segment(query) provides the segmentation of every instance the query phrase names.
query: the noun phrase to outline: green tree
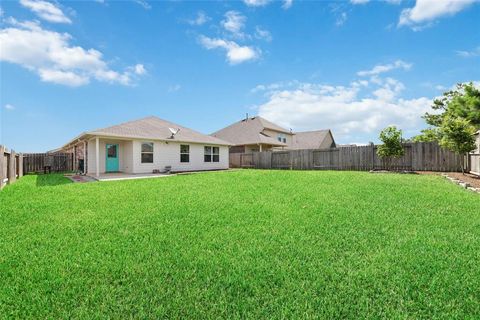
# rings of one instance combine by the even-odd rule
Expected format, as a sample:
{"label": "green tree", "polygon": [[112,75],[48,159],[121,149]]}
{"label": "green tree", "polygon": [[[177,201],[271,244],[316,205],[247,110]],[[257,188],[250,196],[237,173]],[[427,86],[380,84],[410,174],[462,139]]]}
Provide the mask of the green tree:
{"label": "green tree", "polygon": [[442,97],[434,100],[433,102],[432,109],[436,112],[432,113],[425,113],[424,118],[431,127],[427,129],[423,130],[421,134],[412,138],[413,141],[420,142],[441,141],[442,137],[442,131],[440,129],[444,123],[445,119],[456,119],[458,118],[467,120],[470,124],[476,128],[480,128],[480,90],[471,82],[469,83],[459,83],[454,90],[451,90],[444,93]]}
{"label": "green tree", "polygon": [[[439,130],[441,135],[441,138],[439,142],[441,146],[454,152],[462,155],[470,152],[476,149],[474,134],[476,131],[475,127],[471,125],[470,121],[463,118],[445,117]],[[461,169],[464,174],[464,168],[462,164]]]}
{"label": "green tree", "polygon": [[427,129],[421,130],[421,134],[413,137],[411,140],[413,142],[432,142],[439,141],[440,139],[440,133],[438,128],[429,128]]}
{"label": "green tree", "polygon": [[389,126],[381,131],[379,137],[383,144],[378,146],[377,151],[377,155],[382,158],[387,169],[390,170],[392,159],[400,157],[404,155],[404,149],[402,143],[402,131],[398,129],[394,126]]}
{"label": "green tree", "polygon": [[480,127],[480,90],[475,87],[473,83],[465,84],[461,83],[457,85],[456,89],[445,92],[442,97],[434,100],[432,107],[432,109],[440,112],[434,114],[426,113],[424,117],[428,124],[435,127],[440,127],[446,117],[455,118],[462,118],[468,120],[470,124],[478,128]]}

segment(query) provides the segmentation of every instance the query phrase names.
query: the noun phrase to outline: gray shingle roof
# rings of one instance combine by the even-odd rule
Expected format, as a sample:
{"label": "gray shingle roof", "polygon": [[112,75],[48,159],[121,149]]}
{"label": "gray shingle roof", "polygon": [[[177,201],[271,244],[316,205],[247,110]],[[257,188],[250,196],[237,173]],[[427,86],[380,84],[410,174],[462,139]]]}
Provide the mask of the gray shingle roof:
{"label": "gray shingle roof", "polygon": [[211,134],[211,136],[219,138],[230,142],[235,145],[262,144],[268,144],[276,146],[286,146],[286,144],[279,142],[276,138],[266,135],[263,131],[264,129],[268,129],[280,132],[291,134],[289,131],[263,118],[257,116],[236,122],[231,125]]}
{"label": "gray shingle roof", "polygon": [[289,148],[294,149],[317,149],[321,148],[323,143],[330,133],[330,130],[315,130],[317,131],[295,132],[292,144]]}
{"label": "gray shingle roof", "polygon": [[[154,116],[139,119],[105,128],[93,130],[85,133],[91,135],[102,135],[119,137],[161,140],[169,140],[183,142],[199,143],[221,145],[231,145],[231,144],[218,138],[203,134],[193,130],[165,120],[159,118]],[[168,128],[180,129],[173,139],[171,138],[172,134]]]}

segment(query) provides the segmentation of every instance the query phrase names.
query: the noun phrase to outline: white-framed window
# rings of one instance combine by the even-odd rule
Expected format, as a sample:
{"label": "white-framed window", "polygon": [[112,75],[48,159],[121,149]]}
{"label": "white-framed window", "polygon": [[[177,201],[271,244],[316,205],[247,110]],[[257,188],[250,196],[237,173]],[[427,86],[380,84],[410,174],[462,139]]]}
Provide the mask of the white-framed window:
{"label": "white-framed window", "polygon": [[205,146],[204,149],[204,162],[219,162],[219,147]]}
{"label": "white-framed window", "polygon": [[141,145],[141,163],[153,163],[154,143],[152,142],[143,142]]}
{"label": "white-framed window", "polygon": [[277,140],[280,142],[286,143],[286,135],[282,133],[279,133],[277,136]]}
{"label": "white-framed window", "polygon": [[189,162],[189,158],[190,152],[189,154],[190,148],[189,150],[189,145],[180,145],[180,162],[184,163],[188,163]]}

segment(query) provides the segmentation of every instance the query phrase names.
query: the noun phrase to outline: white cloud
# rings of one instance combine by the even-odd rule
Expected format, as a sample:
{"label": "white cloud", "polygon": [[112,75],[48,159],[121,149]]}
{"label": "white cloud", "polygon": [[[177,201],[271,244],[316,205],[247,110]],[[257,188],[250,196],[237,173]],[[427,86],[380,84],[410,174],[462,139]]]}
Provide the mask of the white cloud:
{"label": "white cloud", "polygon": [[473,57],[480,56],[480,46],[478,46],[478,47],[472,50],[468,51],[456,51],[457,55],[461,57],[468,58]]}
{"label": "white cloud", "polygon": [[16,109],[13,105],[9,104],[5,104],[4,107],[6,110],[14,110]]}
{"label": "white cloud", "polygon": [[94,49],[85,49],[79,46],[72,46],[69,41],[73,38],[67,33],[60,33],[44,29],[36,22],[19,22],[11,17],[8,21],[12,26],[0,30],[0,43],[2,43],[2,50],[0,50],[0,61],[18,64],[38,74],[43,81],[72,86],[79,86],[87,84],[93,78],[102,81],[127,85],[131,84],[135,74],[139,75],[145,71],[142,65],[127,68],[123,73],[111,70],[102,57],[102,53]]}
{"label": "white cloud", "polygon": [[168,92],[175,92],[180,90],[181,89],[181,85],[177,84],[173,85],[168,87]]}
{"label": "white cloud", "polygon": [[238,64],[249,60],[253,60],[259,57],[260,53],[259,51],[251,47],[247,46],[240,46],[235,42],[222,39],[211,38],[204,36],[199,36],[199,43],[207,49],[212,49],[221,48],[226,50],[226,57],[230,64]]}
{"label": "white cloud", "polygon": [[259,106],[259,115],[279,124],[299,130],[332,129],[334,135],[341,141],[358,141],[364,138],[366,143],[372,135],[388,125],[397,125],[408,133],[415,132],[422,127],[424,122],[421,116],[430,109],[432,99],[424,97],[412,99],[404,99],[399,96],[404,89],[404,85],[397,80],[390,78],[380,79],[378,85],[353,82],[346,86],[335,86],[323,84],[307,83],[298,83],[295,87],[267,89],[267,102]]}
{"label": "white cloud", "polygon": [[336,24],[337,26],[341,26],[346,22],[348,17],[346,12],[342,12],[338,17],[337,15]]}
{"label": "white cloud", "polygon": [[398,69],[409,70],[413,64],[407,63],[401,60],[398,60],[393,63],[384,65],[376,65],[373,69],[369,70],[366,70],[357,72],[358,77],[359,76],[374,76],[396,69]]}
{"label": "white cloud", "polygon": [[224,29],[232,33],[235,37],[242,38],[245,36],[242,31],[242,30],[245,26],[246,17],[242,15],[238,12],[233,10],[225,13],[225,19],[221,21],[221,25],[222,25]]}
{"label": "white cloud", "polygon": [[137,64],[131,68],[133,69],[133,70],[135,74],[140,75],[142,75],[146,74],[146,70],[143,64]]}
{"label": "white cloud", "polygon": [[136,3],[143,7],[144,9],[149,10],[151,9],[151,6],[147,1],[143,0],[132,0]]}
{"label": "white cloud", "polygon": [[191,25],[194,25],[199,26],[204,24],[210,20],[210,16],[209,18],[203,11],[199,11],[195,19],[190,20],[186,21]]}
{"label": "white cloud", "polygon": [[272,37],[270,32],[267,30],[260,28],[262,27],[256,26],[255,31],[255,38],[268,41],[268,42],[272,41]]}
{"label": "white cloud", "polygon": [[[350,0],[350,3],[356,5],[360,5],[365,4],[370,2],[370,0]],[[401,0],[380,0],[390,4],[399,4],[403,1]]]}
{"label": "white cloud", "polygon": [[254,7],[258,7],[267,5],[270,1],[271,0],[243,0],[244,3],[248,6]]}
{"label": "white cloud", "polygon": [[415,6],[413,8],[409,8],[402,10],[399,20],[398,26],[410,26],[415,30],[419,30],[431,23],[436,19],[445,16],[451,16],[461,11],[479,0],[416,0]]}
{"label": "white cloud", "polygon": [[89,77],[80,75],[70,71],[64,71],[52,69],[39,69],[38,72],[42,81],[65,85],[74,87],[84,85],[89,83]]}
{"label": "white cloud", "polygon": [[284,0],[282,7],[282,8],[286,10],[290,8],[292,6],[293,2],[293,0]]}
{"label": "white cloud", "polygon": [[49,2],[40,0],[20,0],[20,4],[34,12],[39,17],[47,21],[55,23],[66,23],[70,24],[72,22],[63,12],[59,7]]}

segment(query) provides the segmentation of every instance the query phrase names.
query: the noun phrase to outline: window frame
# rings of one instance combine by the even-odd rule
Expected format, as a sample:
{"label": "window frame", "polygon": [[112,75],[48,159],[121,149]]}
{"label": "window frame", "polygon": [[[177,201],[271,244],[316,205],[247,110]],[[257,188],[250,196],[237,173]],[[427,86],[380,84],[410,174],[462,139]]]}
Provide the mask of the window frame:
{"label": "window frame", "polygon": [[[186,144],[180,144],[180,163],[190,163],[190,145]],[[187,148],[187,152],[182,152],[182,147],[183,147],[186,146]],[[187,157],[187,161],[183,161],[181,157],[186,155]]]}
{"label": "window frame", "polygon": [[[204,163],[216,163],[220,162],[220,147],[218,146],[204,146]],[[208,156],[210,160],[206,160]],[[209,152],[206,151],[209,149]]]}
{"label": "window frame", "polygon": [[[154,142],[150,142],[144,141],[145,142],[141,142],[140,149],[140,163],[143,164],[153,164],[154,162]],[[143,159],[143,155],[145,154],[151,154],[152,156],[152,161],[150,162],[144,162]],[[152,148],[152,151],[143,151],[143,145],[145,144],[151,144]]]}

